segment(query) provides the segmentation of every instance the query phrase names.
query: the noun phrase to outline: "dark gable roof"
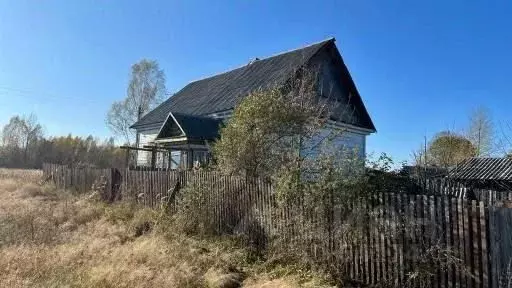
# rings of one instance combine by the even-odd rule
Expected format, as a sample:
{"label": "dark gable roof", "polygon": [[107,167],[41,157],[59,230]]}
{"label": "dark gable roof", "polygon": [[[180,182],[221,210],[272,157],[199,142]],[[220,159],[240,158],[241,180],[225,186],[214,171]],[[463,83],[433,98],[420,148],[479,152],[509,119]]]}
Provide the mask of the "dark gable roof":
{"label": "dark gable roof", "polygon": [[180,125],[184,131],[187,138],[194,139],[210,140],[218,138],[220,126],[222,122],[220,119],[215,119],[208,117],[195,116],[178,113],[173,113],[176,120]]}
{"label": "dark gable roof", "polygon": [[[219,119],[215,119],[208,117],[195,116],[178,113],[171,113],[164,125],[157,136],[156,140],[174,137],[185,136],[189,139],[200,140],[213,140],[218,138],[220,128],[222,121]],[[180,126],[185,134],[184,136],[179,129]]]}
{"label": "dark gable roof", "polygon": [[508,158],[471,158],[461,162],[449,172],[449,178],[460,180],[474,180],[483,181],[487,180],[500,181],[512,181],[512,159]]}
{"label": "dark gable roof", "polygon": [[[321,49],[329,45],[334,45],[334,38],[302,48],[267,58],[253,61],[252,63],[230,71],[190,83],[167,100],[144,116],[130,128],[135,128],[163,123],[170,112],[191,115],[205,115],[233,109],[240,100],[251,92],[257,89],[283,84],[292,77],[297,69],[306,64]],[[375,131],[375,128],[360,98],[358,102],[361,118],[357,126]]]}

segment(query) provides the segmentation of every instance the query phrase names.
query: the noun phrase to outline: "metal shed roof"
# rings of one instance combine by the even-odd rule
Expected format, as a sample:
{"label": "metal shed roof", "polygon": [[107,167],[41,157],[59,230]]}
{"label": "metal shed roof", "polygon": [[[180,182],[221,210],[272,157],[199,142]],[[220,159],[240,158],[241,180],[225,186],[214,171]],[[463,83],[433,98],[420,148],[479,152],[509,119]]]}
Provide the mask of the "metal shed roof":
{"label": "metal shed roof", "polygon": [[512,181],[512,159],[508,158],[471,158],[465,160],[460,163],[449,172],[449,177],[453,179],[466,180],[484,180],[507,181]]}

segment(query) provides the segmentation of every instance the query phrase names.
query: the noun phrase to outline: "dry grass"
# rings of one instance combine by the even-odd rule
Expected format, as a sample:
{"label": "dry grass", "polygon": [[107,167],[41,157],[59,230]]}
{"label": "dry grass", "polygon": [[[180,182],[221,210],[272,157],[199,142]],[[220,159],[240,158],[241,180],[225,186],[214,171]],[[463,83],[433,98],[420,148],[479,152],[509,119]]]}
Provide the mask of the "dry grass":
{"label": "dry grass", "polygon": [[40,170],[33,170],[25,169],[27,170],[17,169],[12,169],[0,168],[0,179],[7,179],[19,181],[22,181],[26,183],[33,182],[37,182],[41,179],[42,175],[42,171]]}
{"label": "dry grass", "polygon": [[75,196],[50,186],[37,186],[39,172],[9,171],[0,168],[0,287],[239,287],[310,287],[328,287],[318,278],[296,273],[291,269],[281,268],[277,274],[264,263],[252,262],[247,251],[238,243],[237,239],[227,238],[198,239],[176,232],[171,221],[163,214],[153,210],[141,209],[125,203],[109,206],[84,197]]}

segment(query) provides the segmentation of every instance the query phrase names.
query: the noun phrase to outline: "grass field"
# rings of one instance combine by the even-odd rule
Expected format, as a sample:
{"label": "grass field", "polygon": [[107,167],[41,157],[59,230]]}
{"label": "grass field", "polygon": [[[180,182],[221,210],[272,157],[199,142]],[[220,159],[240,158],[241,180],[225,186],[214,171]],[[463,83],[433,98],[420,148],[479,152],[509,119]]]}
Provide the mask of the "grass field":
{"label": "grass field", "polygon": [[59,191],[50,185],[39,186],[41,171],[0,169],[0,287],[329,287],[322,278],[298,267],[270,259],[264,260],[255,259],[235,238],[202,238],[187,236],[178,231],[171,220],[157,211],[138,208],[125,203],[108,206],[96,200],[94,194],[78,196],[65,191]]}

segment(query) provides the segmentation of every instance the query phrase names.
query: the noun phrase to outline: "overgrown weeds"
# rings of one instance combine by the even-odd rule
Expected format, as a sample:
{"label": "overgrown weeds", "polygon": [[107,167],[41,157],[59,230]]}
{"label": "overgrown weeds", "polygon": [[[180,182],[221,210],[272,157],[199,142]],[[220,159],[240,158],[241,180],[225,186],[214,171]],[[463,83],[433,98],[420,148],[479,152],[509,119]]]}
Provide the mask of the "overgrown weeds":
{"label": "overgrown weeds", "polygon": [[[130,203],[103,204],[86,195],[80,196],[58,190],[50,185],[42,186],[15,179],[0,179],[1,183],[10,183],[8,189],[0,186],[0,287],[239,287],[221,285],[240,285],[256,287],[278,283],[292,287],[300,287],[312,282],[320,284],[308,287],[321,287],[324,283],[312,276],[308,279],[299,276],[290,269],[288,273],[276,272],[263,261],[259,262],[249,261],[251,255],[238,238],[225,236],[189,235],[182,232],[183,223],[179,223],[183,217],[171,217],[163,211],[142,208]],[[278,279],[282,275],[289,275],[284,279]]]}

